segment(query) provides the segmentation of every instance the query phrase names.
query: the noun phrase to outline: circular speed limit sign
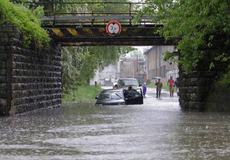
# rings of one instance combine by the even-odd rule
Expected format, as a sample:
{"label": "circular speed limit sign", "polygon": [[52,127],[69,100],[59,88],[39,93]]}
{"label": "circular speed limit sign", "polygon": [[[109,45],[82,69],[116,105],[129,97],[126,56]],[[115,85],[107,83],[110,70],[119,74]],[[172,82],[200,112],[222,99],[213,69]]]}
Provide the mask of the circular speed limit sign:
{"label": "circular speed limit sign", "polygon": [[115,35],[120,33],[121,31],[121,25],[119,21],[115,20],[111,20],[107,23],[106,28],[106,33],[108,33],[110,35]]}

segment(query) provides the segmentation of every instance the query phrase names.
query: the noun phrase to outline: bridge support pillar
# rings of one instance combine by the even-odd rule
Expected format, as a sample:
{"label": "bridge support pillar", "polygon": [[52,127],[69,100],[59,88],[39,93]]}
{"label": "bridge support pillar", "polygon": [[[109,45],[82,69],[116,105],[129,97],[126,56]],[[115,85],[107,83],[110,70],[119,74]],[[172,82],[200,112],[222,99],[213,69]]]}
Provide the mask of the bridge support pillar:
{"label": "bridge support pillar", "polygon": [[[214,61],[217,51],[213,49],[214,50],[207,50],[204,55],[192,72],[188,73],[184,72],[181,66],[179,68],[180,72],[179,73],[179,95],[180,99],[179,99],[182,110],[189,111],[193,110],[198,111],[230,111],[229,104],[230,87],[226,81],[221,86],[218,82],[223,78],[225,74],[229,75],[229,61],[223,62]],[[209,64],[212,62],[214,62],[214,68],[210,69]]]}
{"label": "bridge support pillar", "polygon": [[40,48],[35,45],[27,47],[24,47],[23,43],[21,40],[21,33],[17,31],[14,27],[7,25],[2,25],[0,28],[0,115],[9,115],[33,110],[41,108],[55,107],[59,107],[61,104],[61,52],[60,47],[54,45],[49,47],[44,48]]}
{"label": "bridge support pillar", "polygon": [[187,74],[180,69],[179,76],[180,77],[179,80],[179,99],[182,110],[187,111],[203,111],[205,110],[206,100],[208,96],[211,89],[214,79],[214,74],[213,72],[205,71],[194,71],[190,73],[187,73]]}

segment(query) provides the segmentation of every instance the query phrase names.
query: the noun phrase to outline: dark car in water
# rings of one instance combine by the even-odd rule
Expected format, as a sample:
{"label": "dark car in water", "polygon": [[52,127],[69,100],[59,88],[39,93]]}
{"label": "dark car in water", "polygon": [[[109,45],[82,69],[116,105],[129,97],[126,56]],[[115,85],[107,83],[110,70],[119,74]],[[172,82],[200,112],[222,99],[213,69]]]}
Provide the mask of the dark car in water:
{"label": "dark car in water", "polygon": [[131,91],[124,89],[108,89],[110,90],[105,90],[101,91],[97,97],[96,98],[96,104],[109,105],[114,105],[131,104],[143,104],[143,98],[142,94],[137,91],[134,89]]}
{"label": "dark car in water", "polygon": [[125,103],[128,104],[143,104],[143,95],[141,90],[137,89],[138,90],[131,88],[133,87],[129,86],[128,89],[123,89],[123,93],[125,98]]}
{"label": "dark car in water", "polygon": [[117,87],[115,88],[125,89],[123,90],[128,90],[129,87],[131,87],[137,91],[141,94],[142,94],[142,87],[139,86],[141,86],[136,78],[120,78],[117,83]]}

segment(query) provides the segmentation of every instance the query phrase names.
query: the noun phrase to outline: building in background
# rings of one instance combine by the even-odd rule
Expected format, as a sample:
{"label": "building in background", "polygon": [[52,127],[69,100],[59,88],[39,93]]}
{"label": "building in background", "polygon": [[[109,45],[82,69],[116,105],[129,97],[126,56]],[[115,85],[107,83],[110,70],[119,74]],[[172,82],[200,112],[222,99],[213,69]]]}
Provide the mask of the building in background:
{"label": "building in background", "polygon": [[145,81],[146,73],[146,63],[145,58],[143,54],[140,50],[135,50],[131,52],[130,52],[126,55],[120,58],[119,64],[120,72],[120,77],[123,78],[134,78],[138,79],[139,82],[142,83]]}
{"label": "building in background", "polygon": [[90,84],[93,85],[97,82],[97,84],[104,85],[114,84],[120,78],[134,78],[138,79],[139,82],[142,83],[146,80],[146,63],[145,58],[143,54],[140,50],[134,50],[125,55],[121,56],[117,64],[111,65],[104,67],[105,68],[101,70],[97,70],[93,79],[90,80]]}
{"label": "building in background", "polygon": [[119,77],[119,71],[118,64],[113,64],[109,65],[100,70],[97,70],[93,79],[90,80],[90,85],[94,85],[96,81],[97,83],[98,84],[108,86],[112,86],[116,81]]}
{"label": "building in background", "polygon": [[148,80],[152,80],[156,77],[160,77],[164,80],[170,79],[168,78],[171,76],[172,76],[174,80],[178,77],[178,68],[177,64],[174,63],[169,61],[164,61],[164,54],[167,52],[173,52],[175,51],[175,47],[173,46],[153,46],[153,47],[146,51],[144,53],[146,61],[146,66],[147,78]]}

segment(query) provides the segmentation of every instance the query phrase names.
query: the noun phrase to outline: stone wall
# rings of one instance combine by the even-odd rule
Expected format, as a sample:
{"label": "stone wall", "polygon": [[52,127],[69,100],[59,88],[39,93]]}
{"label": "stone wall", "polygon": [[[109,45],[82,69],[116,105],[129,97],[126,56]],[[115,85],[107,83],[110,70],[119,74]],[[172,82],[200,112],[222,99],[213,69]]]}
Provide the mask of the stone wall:
{"label": "stone wall", "polygon": [[230,87],[218,87],[217,83],[223,75],[228,71],[227,69],[229,65],[229,61],[224,62],[214,61],[214,65],[215,67],[210,70],[209,65],[213,60],[216,55],[217,57],[215,50],[207,50],[203,59],[201,59],[197,65],[190,74],[186,74],[179,66],[179,98],[180,104],[182,109],[186,111],[193,111],[191,110],[200,111],[230,111],[229,103]]}
{"label": "stone wall", "polygon": [[191,73],[187,74],[180,70],[179,75],[179,82],[178,80],[179,88],[179,99],[182,110],[187,111],[204,111],[205,109],[206,100],[209,94],[210,90],[212,90],[212,86],[214,79],[215,76],[214,73],[206,71],[195,71]]}
{"label": "stone wall", "polygon": [[1,26],[0,29],[0,114],[3,115],[7,115],[10,109],[11,89],[10,80],[11,74],[10,69],[11,71],[11,54],[7,54],[10,52],[10,44],[14,45],[15,44],[17,43],[16,39],[13,37],[15,37],[19,36],[14,33],[15,29],[14,27],[6,26]]}
{"label": "stone wall", "polygon": [[7,82],[7,71],[6,73],[7,67],[7,61],[6,63],[7,58],[7,54],[5,52],[5,48],[2,44],[1,42],[0,45],[0,113],[6,112],[4,110],[6,109],[7,103],[7,86],[6,88]]}
{"label": "stone wall", "polygon": [[207,103],[205,105],[205,110],[208,111],[212,111],[225,112],[229,112],[230,110],[230,105],[229,101],[230,93],[230,87],[222,88],[224,87],[215,87],[214,90],[211,91],[207,99]]}
{"label": "stone wall", "polygon": [[61,52],[59,47],[54,45],[47,48],[39,48],[35,45],[28,47],[22,47],[24,46],[21,42],[21,35],[15,28],[7,26],[1,26],[0,29],[0,56],[1,60],[0,63],[0,85],[1,89],[0,94],[0,115],[6,115],[25,112],[40,108],[49,107],[59,107],[61,104]]}

